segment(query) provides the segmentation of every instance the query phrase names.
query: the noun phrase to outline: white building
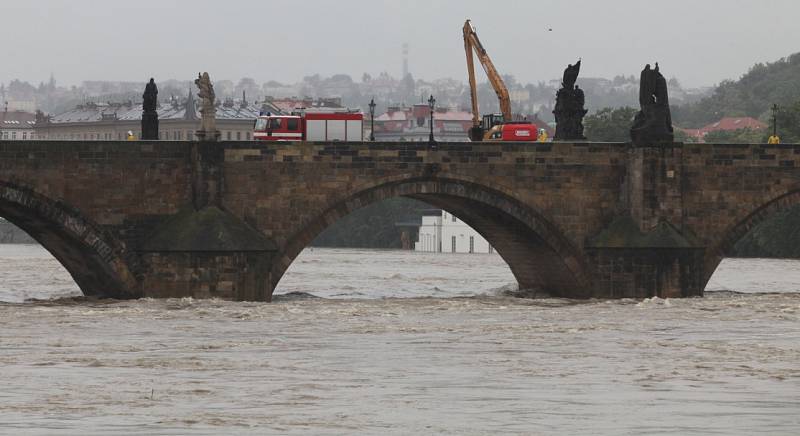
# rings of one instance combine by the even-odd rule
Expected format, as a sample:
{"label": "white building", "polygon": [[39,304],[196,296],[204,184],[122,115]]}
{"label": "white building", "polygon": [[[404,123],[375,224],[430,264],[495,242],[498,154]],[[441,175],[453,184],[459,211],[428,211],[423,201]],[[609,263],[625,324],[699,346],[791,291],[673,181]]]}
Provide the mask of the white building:
{"label": "white building", "polygon": [[424,210],[418,236],[418,240],[415,244],[415,251],[453,253],[491,253],[495,250],[480,234],[454,215],[440,209]]}
{"label": "white building", "polygon": [[31,140],[36,139],[34,128],[36,115],[33,112],[16,111],[6,111],[0,112],[0,140]]}

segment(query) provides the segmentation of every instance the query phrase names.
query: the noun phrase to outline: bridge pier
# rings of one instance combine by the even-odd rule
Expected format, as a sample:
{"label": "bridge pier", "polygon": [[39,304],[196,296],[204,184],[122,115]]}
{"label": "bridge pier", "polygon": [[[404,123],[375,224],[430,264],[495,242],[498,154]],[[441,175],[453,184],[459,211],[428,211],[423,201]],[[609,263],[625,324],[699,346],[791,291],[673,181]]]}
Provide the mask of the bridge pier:
{"label": "bridge pier", "polygon": [[142,284],[142,295],[155,298],[172,297],[217,298],[238,300],[269,301],[272,293],[270,271],[276,248],[274,243],[234,215],[215,206],[207,206],[199,210],[188,208],[163,223],[141,247],[139,251],[144,270]]}
{"label": "bridge pier", "polygon": [[704,250],[692,248],[687,249],[658,247],[654,248],[639,247],[635,248],[587,248],[587,256],[596,268],[596,280],[593,287],[594,295],[600,298],[648,298],[652,297],[669,298],[703,296],[703,262]]}
{"label": "bridge pier", "polygon": [[269,275],[271,258],[268,253],[240,251],[226,252],[158,252],[143,254],[142,259],[147,268],[142,284],[144,297],[159,298],[214,298],[244,301],[267,301],[271,299],[270,279]]}
{"label": "bridge pier", "polygon": [[668,143],[642,147],[632,146],[627,153],[625,182],[622,193],[622,210],[607,227],[586,242],[584,251],[588,261],[594,266],[595,282],[593,286],[595,295],[604,298],[644,298],[655,297],[668,298],[702,296],[706,277],[704,272],[705,246],[685,225],[686,214],[684,207],[686,180],[683,144]]}

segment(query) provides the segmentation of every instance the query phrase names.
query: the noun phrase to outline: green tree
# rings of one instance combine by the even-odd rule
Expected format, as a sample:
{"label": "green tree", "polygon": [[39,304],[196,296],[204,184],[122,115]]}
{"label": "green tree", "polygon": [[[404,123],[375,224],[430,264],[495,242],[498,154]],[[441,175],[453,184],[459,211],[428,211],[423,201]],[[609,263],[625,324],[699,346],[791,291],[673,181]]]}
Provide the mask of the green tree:
{"label": "green tree", "polygon": [[685,143],[694,142],[694,138],[690,137],[685,131],[677,129],[674,129],[674,141],[677,142],[681,142]]}
{"label": "green tree", "polygon": [[[347,247],[370,248],[401,248],[401,228],[397,227],[396,223],[402,221],[419,221],[422,210],[432,208],[428,204],[408,198],[400,197],[386,200],[366,206],[353,212],[334,223],[317,237],[311,245],[321,247]],[[410,236],[412,240],[416,239],[416,228],[412,231]]]}
{"label": "green tree", "polygon": [[584,117],[585,135],[589,140],[601,142],[626,142],[630,140],[630,129],[637,111],[636,109],[630,107],[612,108],[607,107],[599,110],[593,114]]}
{"label": "green tree", "polygon": [[777,120],[778,122],[778,135],[780,138],[782,143],[800,143],[800,100],[797,100],[792,104],[779,108]]}
{"label": "green tree", "polygon": [[800,210],[800,206],[795,206],[778,212],[774,215],[756,226],[734,245],[733,256],[742,257],[800,258]]}
{"label": "green tree", "polygon": [[775,103],[782,106],[789,106],[800,99],[800,53],[796,53],[775,62],[764,64],[760,63],[755,65],[737,81],[727,80],[722,82],[717,86],[712,95],[692,104],[672,107],[672,117],[675,124],[688,128],[699,128],[725,117],[749,116],[766,121],[770,116],[769,108]]}
{"label": "green tree", "polygon": [[703,140],[707,143],[752,144],[762,143],[766,143],[769,135],[765,130],[755,130],[747,128],[733,131],[727,131],[721,130],[708,132]]}

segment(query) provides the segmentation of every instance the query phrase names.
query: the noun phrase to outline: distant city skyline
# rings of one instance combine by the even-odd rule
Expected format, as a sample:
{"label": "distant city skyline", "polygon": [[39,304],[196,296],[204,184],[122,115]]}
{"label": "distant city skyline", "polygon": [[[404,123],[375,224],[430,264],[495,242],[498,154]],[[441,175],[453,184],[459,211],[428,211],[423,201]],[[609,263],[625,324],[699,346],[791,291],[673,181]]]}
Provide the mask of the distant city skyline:
{"label": "distant city skyline", "polygon": [[800,27],[794,24],[800,13],[800,3],[788,0],[734,0],[723,2],[708,0],[675,0],[662,4],[630,0],[596,1],[583,0],[495,1],[491,5],[473,0],[427,2],[419,0],[404,1],[358,0],[339,2],[307,0],[301,8],[281,2],[219,2],[196,0],[181,8],[150,0],[140,0],[134,3],[42,0],[34,3],[18,2],[4,6],[0,35],[6,43],[0,83],[18,79],[36,83],[48,80],[52,72],[60,84],[76,85],[85,80],[144,81],[148,78],[189,80],[199,71],[209,71],[213,79],[253,78],[260,83],[272,80],[294,84],[307,75],[349,74],[357,82],[364,72],[374,76],[385,71],[398,78],[403,74],[403,45],[408,43],[408,69],[417,79],[453,78],[465,82],[466,74],[460,29],[466,17],[472,19],[484,44],[501,73],[512,75],[525,84],[558,78],[567,64],[583,58],[582,77],[605,77],[637,75],[645,63],[659,62],[666,77],[675,77],[686,87],[712,86],[726,79],[736,79],[757,62],[772,62],[799,50]]}

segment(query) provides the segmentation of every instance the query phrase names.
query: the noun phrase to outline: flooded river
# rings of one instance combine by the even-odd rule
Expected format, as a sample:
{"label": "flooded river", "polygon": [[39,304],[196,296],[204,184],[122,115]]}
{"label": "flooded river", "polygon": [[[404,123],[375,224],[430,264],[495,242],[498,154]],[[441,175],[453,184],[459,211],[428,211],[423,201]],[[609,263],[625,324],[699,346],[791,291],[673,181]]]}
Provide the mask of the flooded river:
{"label": "flooded river", "polygon": [[671,300],[572,301],[557,299],[526,300],[506,297],[515,280],[497,255],[452,255],[390,251],[315,249],[304,252],[283,279],[274,304],[192,300],[84,301],[27,302],[23,300],[80,295],[67,273],[39,246],[0,246],[0,319],[0,434],[208,434],[675,434],[800,434],[800,261],[726,260],[710,282],[706,298]]}

